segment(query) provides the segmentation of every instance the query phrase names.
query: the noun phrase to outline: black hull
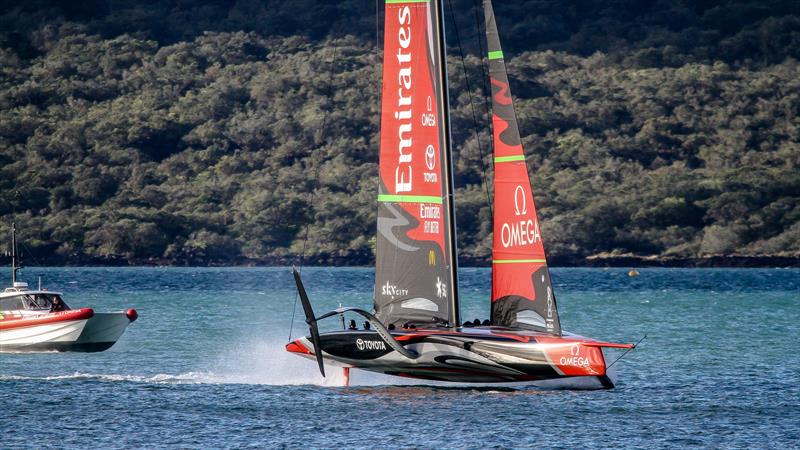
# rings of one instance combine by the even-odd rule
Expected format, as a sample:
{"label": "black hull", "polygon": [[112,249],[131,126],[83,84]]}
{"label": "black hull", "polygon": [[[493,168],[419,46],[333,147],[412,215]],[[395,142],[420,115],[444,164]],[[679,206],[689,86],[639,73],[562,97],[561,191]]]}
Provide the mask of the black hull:
{"label": "black hull", "polygon": [[[598,343],[578,336],[555,337],[548,335],[496,327],[480,327],[461,329],[434,329],[392,332],[392,336],[406,349],[413,351],[418,357],[411,359],[392,349],[376,332],[368,330],[339,331],[319,334],[324,364],[355,368],[389,375],[427,380],[463,383],[515,383],[581,377],[596,377],[604,388],[615,387],[608,377],[601,347]],[[314,347],[309,338],[301,338],[289,344],[287,350],[311,358],[316,358]]]}

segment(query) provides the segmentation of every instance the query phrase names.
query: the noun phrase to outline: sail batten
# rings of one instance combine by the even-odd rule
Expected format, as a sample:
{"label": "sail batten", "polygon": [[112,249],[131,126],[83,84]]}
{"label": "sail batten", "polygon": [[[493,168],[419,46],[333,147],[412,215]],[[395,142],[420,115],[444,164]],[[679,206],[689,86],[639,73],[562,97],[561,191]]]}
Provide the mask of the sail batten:
{"label": "sail batten", "polygon": [[376,251],[376,279],[374,305],[377,317],[386,325],[425,324],[455,325],[458,319],[457,288],[450,152],[447,95],[440,4],[438,0],[385,0],[385,21],[379,182]]}
{"label": "sail batten", "polygon": [[510,90],[508,78],[491,1],[484,0],[490,83],[491,87],[494,155],[494,207],[491,318],[493,325],[539,330],[555,335],[561,335],[560,323],[526,163]]}
{"label": "sail batten", "polygon": [[381,202],[406,203],[431,203],[442,204],[443,200],[442,197],[433,196],[411,195],[395,195],[383,194],[378,196],[378,201]]}

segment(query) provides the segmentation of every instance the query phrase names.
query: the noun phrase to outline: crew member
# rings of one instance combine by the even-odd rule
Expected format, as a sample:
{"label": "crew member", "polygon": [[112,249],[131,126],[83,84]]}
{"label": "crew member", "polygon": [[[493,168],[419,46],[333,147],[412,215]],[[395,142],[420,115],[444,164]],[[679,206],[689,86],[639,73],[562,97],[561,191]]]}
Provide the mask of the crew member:
{"label": "crew member", "polygon": [[53,298],[50,310],[50,312],[59,312],[67,310],[66,306],[60,298],[60,297],[57,296]]}

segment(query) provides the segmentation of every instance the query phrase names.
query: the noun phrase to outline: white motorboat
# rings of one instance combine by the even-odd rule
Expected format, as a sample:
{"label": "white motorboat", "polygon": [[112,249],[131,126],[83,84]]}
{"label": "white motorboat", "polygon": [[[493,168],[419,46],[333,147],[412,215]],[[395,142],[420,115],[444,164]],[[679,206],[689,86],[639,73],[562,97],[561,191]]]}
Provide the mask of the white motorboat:
{"label": "white motorboat", "polygon": [[90,308],[70,309],[62,299],[62,293],[40,288],[35,290],[29,289],[28,283],[17,281],[17,272],[15,228],[12,224],[12,287],[6,288],[0,295],[0,352],[61,351],[94,352],[106,350],[115,344],[130,323],[136,320],[138,315],[134,308],[119,312],[96,313]]}

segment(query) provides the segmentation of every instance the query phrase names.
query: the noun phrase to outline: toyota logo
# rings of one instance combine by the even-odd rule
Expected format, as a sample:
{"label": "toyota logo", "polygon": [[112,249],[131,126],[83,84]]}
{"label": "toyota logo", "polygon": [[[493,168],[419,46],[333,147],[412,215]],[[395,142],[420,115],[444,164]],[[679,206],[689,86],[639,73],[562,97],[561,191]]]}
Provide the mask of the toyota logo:
{"label": "toyota logo", "polygon": [[425,152],[425,161],[426,165],[429,170],[433,170],[435,167],[435,150],[433,146],[432,145],[428,145]]}
{"label": "toyota logo", "polygon": [[365,347],[364,341],[360,338],[359,337],[356,341],[356,345],[358,349],[363,351]]}

